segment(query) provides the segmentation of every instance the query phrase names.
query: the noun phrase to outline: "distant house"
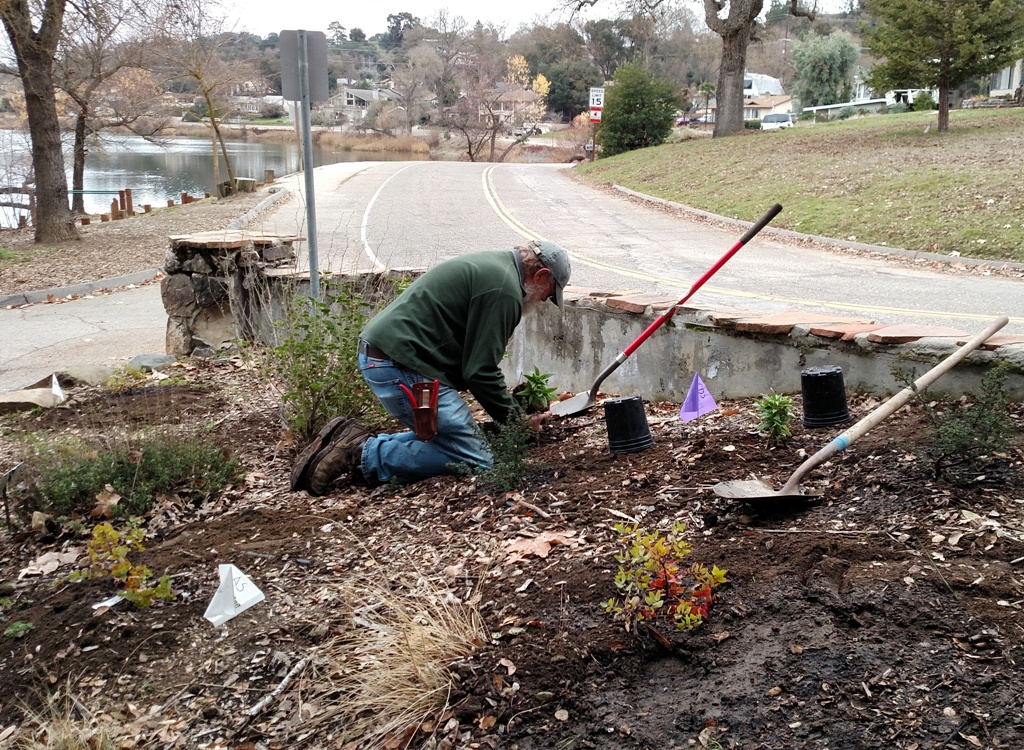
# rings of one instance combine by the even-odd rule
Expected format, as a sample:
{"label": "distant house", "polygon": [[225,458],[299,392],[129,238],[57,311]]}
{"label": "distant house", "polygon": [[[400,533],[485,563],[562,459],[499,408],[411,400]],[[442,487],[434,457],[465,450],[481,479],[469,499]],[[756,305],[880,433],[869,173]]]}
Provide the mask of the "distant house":
{"label": "distant house", "polygon": [[358,89],[345,87],[341,89],[333,96],[318,106],[318,110],[324,122],[338,124],[355,126],[362,122],[367,113],[367,109],[373,102],[381,100],[394,101],[398,99],[398,95],[393,91],[387,88],[365,89]]}
{"label": "distant house", "polygon": [[497,119],[504,123],[519,125],[525,120],[538,119],[543,109],[543,103],[540,96],[532,91],[519,88],[511,88],[506,90],[494,89],[478,107],[478,119],[481,123]]}
{"label": "distant house", "polygon": [[761,97],[766,96],[781,96],[785,94],[783,86],[780,80],[767,75],[747,72],[744,77],[744,89],[743,93],[744,99]]}
{"label": "distant house", "polygon": [[765,96],[745,98],[743,120],[761,120],[765,114],[784,113],[791,113],[793,109],[793,97],[788,95],[765,95]]}
{"label": "distant house", "polygon": [[1017,60],[1014,64],[991,75],[989,83],[990,89],[989,93],[990,97],[997,97],[1014,96],[1017,89],[1024,85],[1024,60]]}
{"label": "distant house", "polygon": [[276,105],[285,108],[284,100],[283,96],[277,95],[267,95],[265,96],[235,96],[232,100],[238,113],[243,115],[254,116],[259,115],[265,108]]}

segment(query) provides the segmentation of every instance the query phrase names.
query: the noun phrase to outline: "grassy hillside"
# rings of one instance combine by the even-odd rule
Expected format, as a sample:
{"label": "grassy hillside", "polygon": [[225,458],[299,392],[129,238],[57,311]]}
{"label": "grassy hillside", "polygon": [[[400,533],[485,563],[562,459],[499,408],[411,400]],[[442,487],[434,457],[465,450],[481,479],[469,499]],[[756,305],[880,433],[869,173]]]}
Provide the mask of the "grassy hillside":
{"label": "grassy hillside", "polygon": [[580,174],[591,181],[617,185],[727,216],[753,221],[777,201],[785,208],[772,225],[806,233],[912,250],[1024,262],[1024,109],[951,111],[949,133],[937,134],[935,112],[864,116],[836,123],[801,123],[785,131],[751,131],[731,138],[697,138],[580,165]]}

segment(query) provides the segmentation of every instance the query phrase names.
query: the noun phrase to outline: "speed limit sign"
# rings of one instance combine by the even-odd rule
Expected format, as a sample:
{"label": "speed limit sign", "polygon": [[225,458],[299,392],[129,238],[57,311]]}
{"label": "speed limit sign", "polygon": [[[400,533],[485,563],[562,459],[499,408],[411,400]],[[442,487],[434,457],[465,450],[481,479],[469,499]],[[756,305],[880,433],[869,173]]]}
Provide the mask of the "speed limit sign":
{"label": "speed limit sign", "polygon": [[590,123],[597,123],[601,122],[601,114],[603,109],[604,91],[604,87],[592,87],[590,90]]}

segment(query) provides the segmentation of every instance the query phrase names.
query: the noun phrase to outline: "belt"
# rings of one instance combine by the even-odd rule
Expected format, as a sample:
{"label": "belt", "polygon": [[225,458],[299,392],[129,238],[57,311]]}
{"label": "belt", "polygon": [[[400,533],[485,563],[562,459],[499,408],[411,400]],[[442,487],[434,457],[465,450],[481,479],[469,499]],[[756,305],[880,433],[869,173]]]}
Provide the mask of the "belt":
{"label": "belt", "polygon": [[364,340],[360,339],[358,346],[358,353],[373,359],[391,359],[391,357],[382,350],[369,343]]}

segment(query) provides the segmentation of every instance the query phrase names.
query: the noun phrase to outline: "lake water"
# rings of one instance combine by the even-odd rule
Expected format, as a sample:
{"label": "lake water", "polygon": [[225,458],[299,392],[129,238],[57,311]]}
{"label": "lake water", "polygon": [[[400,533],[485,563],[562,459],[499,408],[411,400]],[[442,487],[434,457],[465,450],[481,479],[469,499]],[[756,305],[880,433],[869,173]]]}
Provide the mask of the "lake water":
{"label": "lake water", "polygon": [[[107,137],[89,143],[84,180],[84,190],[119,190],[131,188],[136,209],[147,203],[164,207],[168,199],[179,201],[182,191],[198,197],[206,193],[216,194],[213,172],[213,155],[210,138],[173,137],[151,142],[136,136]],[[278,177],[299,171],[302,162],[299,146],[293,143],[271,144],[228,140],[227,147],[236,177],[251,177],[262,182],[266,170],[273,170]],[[27,133],[0,130],[0,186],[20,186],[31,169]],[[351,161],[377,161],[423,159],[419,155],[328,151],[314,147],[313,159],[315,166]],[[108,213],[113,194],[85,194],[85,210],[90,214]],[[15,209],[0,208],[0,227],[17,226]],[[69,190],[71,185],[71,149],[65,153]],[[227,170],[220,159],[220,180],[227,180]]]}

